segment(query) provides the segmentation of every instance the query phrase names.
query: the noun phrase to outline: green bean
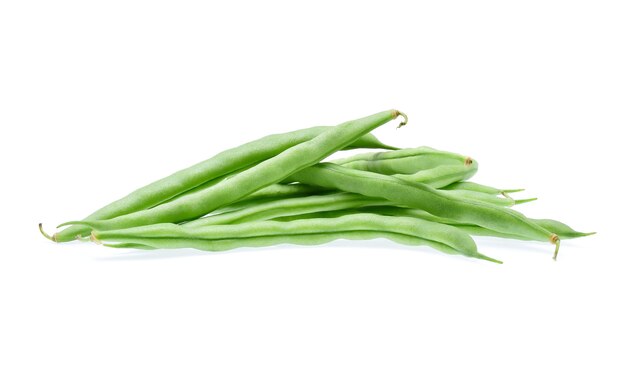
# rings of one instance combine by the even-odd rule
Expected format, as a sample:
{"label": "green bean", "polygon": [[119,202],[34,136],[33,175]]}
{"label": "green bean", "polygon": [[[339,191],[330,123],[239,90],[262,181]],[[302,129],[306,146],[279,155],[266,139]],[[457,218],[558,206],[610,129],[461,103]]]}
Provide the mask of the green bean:
{"label": "green bean", "polygon": [[270,198],[274,199],[278,197],[287,197],[304,196],[328,191],[332,191],[332,189],[328,189],[316,186],[301,184],[274,184],[261,189],[249,195],[245,198],[246,200]]}
{"label": "green bean", "polygon": [[402,149],[393,151],[370,153],[362,153],[346,158],[335,160],[330,162],[354,169],[369,171],[388,175],[393,174],[412,174],[421,170],[430,169],[444,165],[451,164],[455,165],[462,164],[470,164],[474,161],[470,158],[459,154],[437,150],[429,147],[423,146],[416,148]]}
{"label": "green bean", "polygon": [[[289,215],[279,217],[275,217],[270,220],[279,221],[289,221],[316,218],[333,218],[358,213],[369,213],[396,217],[401,216],[411,217],[453,226],[462,230],[470,235],[497,237],[524,240],[532,240],[532,238],[506,233],[499,232],[471,224],[461,222],[433,215],[423,210],[417,209],[389,206],[376,205],[372,206],[353,207],[349,209],[345,209],[333,211],[324,211],[312,212],[290,215],[295,212],[285,212]],[[543,219],[535,219],[529,218],[529,220],[556,234],[562,239],[571,239],[592,235],[596,232],[580,232],[575,230],[563,223],[555,220]]]}
{"label": "green bean", "polygon": [[[317,244],[320,239],[324,242],[328,242],[328,238],[337,238],[336,236],[326,237],[334,233],[344,236],[348,233],[355,233],[354,238],[367,238],[363,232],[370,232],[370,236],[378,236],[382,233],[398,234],[420,239],[423,243],[436,243],[465,256],[491,260],[477,251],[474,241],[466,233],[446,225],[408,217],[387,217],[371,214],[353,214],[331,219],[319,219],[297,220],[286,223],[267,221],[225,225],[206,225],[195,227],[188,227],[175,224],[159,224],[108,231],[93,231],[92,236],[93,241],[120,242],[127,246],[131,244],[159,248],[172,248],[189,247],[214,251],[245,246],[266,246],[270,244],[284,243],[286,238],[292,238],[289,243],[296,239],[302,244]],[[229,240],[227,247],[217,242]]]}
{"label": "green bean", "polygon": [[530,219],[547,230],[557,234],[560,238],[571,239],[588,236],[596,234],[596,232],[580,232],[575,230],[569,226],[559,221],[551,219]]}
{"label": "green bean", "polygon": [[449,197],[424,184],[414,183],[408,183],[393,177],[381,175],[370,172],[354,170],[337,165],[326,163],[320,163],[314,166],[293,174],[292,178],[302,183],[337,189],[369,196],[383,198],[398,204],[421,209],[435,215],[471,223],[499,232],[520,235],[540,241],[548,241],[556,245],[554,256],[558,255],[559,239],[557,235],[530,221],[522,214],[506,208]]}
{"label": "green bean", "polygon": [[447,196],[455,198],[490,204],[503,207],[511,207],[515,205],[516,201],[509,197],[501,197],[475,191],[455,189],[456,190],[439,190],[440,193]]}
{"label": "green bean", "polygon": [[413,174],[392,174],[392,176],[411,183],[423,183],[435,188],[442,188],[454,182],[464,180],[472,177],[476,173],[478,164],[475,162],[469,164],[457,165],[452,164],[448,165],[443,165],[419,171]]}
{"label": "green bean", "polygon": [[[239,200],[260,189],[283,180],[294,173],[318,162],[334,152],[351,144],[356,140],[376,128],[402,115],[398,110],[390,110],[364,118],[347,122],[328,129],[312,139],[298,144],[268,159],[205,190],[202,190],[148,210],[140,211],[110,219],[100,220],[89,220],[68,222],[61,225],[77,224],[86,225],[98,230],[117,229],[160,223],[181,222],[203,216],[217,208],[222,207]],[[400,125],[405,125],[405,120]]]}
{"label": "green bean", "polygon": [[391,203],[384,199],[368,197],[362,195],[350,193],[335,193],[333,194],[321,195],[280,199],[274,199],[264,202],[257,202],[244,208],[202,218],[185,223],[183,226],[191,228],[195,228],[210,225],[228,224],[267,220],[288,214],[292,215],[323,211],[332,211],[358,207],[378,205],[387,205]]}
{"label": "green bean", "polygon": [[[428,213],[422,210],[388,206],[377,206],[375,207],[362,207],[355,210],[357,212],[361,212],[395,216],[404,216],[413,217],[454,226],[467,232],[474,235],[498,237],[525,240],[533,240],[533,238],[506,233],[499,232],[468,223],[465,223],[436,216]],[[537,219],[527,218],[532,222],[557,235],[562,239],[571,239],[592,235],[596,232],[583,233],[575,230],[563,223],[555,220],[545,219]],[[344,214],[353,213],[346,210]]]}
{"label": "green bean", "polygon": [[473,191],[493,195],[503,195],[506,197],[508,193],[512,193],[524,191],[524,189],[508,189],[510,190],[499,189],[484,185],[469,181],[460,181],[449,185],[444,188],[450,190],[462,190]]}
{"label": "green bean", "polygon": [[[471,158],[449,152],[435,150],[427,147],[375,153],[358,154],[347,159],[338,159],[338,164],[347,161],[344,166],[352,167],[354,162],[361,161],[367,164],[359,168],[355,164],[354,169],[377,171],[384,174],[397,174],[397,177],[412,181],[428,183],[434,187],[442,187],[454,182],[470,178],[476,173],[478,164]],[[246,201],[269,195],[277,195],[273,192],[279,191],[283,195],[298,195],[302,193],[296,188],[283,188],[279,186],[269,186],[244,198]],[[215,184],[213,180],[171,199],[176,199],[205,189]],[[327,189],[309,187],[302,189],[306,193],[319,193]],[[277,185],[284,185],[289,179]]]}
{"label": "green bean", "polygon": [[[256,210],[255,206],[284,198],[288,198],[297,196],[328,193],[334,191],[331,189],[300,184],[290,184],[288,185],[276,184],[256,192],[240,201],[221,209],[224,211],[231,211],[250,208]],[[477,163],[471,163],[466,165],[443,165],[418,172],[412,175],[403,175],[397,174],[392,176],[411,182],[418,182],[427,184],[434,187],[445,185],[452,181],[458,181],[459,179],[468,178],[475,173],[477,167]],[[490,196],[484,198],[487,200],[497,201],[496,198]]]}
{"label": "green bean", "polygon": [[[189,239],[182,243],[177,239],[147,239],[142,243],[103,243],[104,246],[115,248],[150,250],[165,249],[172,249],[184,247],[207,251],[224,251],[241,248],[260,247],[266,247],[284,244],[305,245],[311,246],[323,244],[338,240],[355,240],[359,241],[383,238],[401,244],[411,246],[427,246],[447,254],[460,255],[458,251],[444,244],[408,235],[379,231],[344,231],[329,233],[318,233],[302,235],[292,234],[235,239],[213,240],[205,240]],[[502,262],[479,253],[472,257],[498,263]]]}
{"label": "green bean", "polygon": [[[92,213],[84,220],[97,220],[108,219],[153,207],[197,186],[241,168],[272,157],[293,146],[312,139],[331,128],[319,126],[286,133],[271,135],[222,152],[209,159],[182,170],[134,191],[128,195]],[[355,139],[353,143],[345,145],[344,149],[367,148],[398,149],[394,147],[384,144],[371,134],[364,134],[359,138]],[[89,235],[90,229],[85,226],[72,226],[48,238],[58,242],[64,242],[73,240],[80,236]]]}

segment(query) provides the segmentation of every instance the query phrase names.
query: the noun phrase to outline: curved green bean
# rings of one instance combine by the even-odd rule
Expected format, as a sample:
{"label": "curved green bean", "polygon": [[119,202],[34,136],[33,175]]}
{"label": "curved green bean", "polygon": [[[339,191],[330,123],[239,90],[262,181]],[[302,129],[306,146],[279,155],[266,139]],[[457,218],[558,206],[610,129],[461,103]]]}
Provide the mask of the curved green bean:
{"label": "curved green bean", "polygon": [[512,193],[524,191],[524,189],[500,189],[480,184],[470,181],[458,181],[447,186],[443,189],[452,190],[460,190],[473,191],[486,194],[495,195],[504,195],[506,198],[508,193]]}
{"label": "curved green bean", "polygon": [[241,247],[243,242],[248,246],[267,246],[269,241],[273,243],[282,243],[286,237],[295,236],[304,244],[310,244],[315,235],[329,235],[333,233],[359,233],[364,232],[400,234],[443,245],[462,255],[484,259],[491,259],[477,252],[475,243],[468,235],[457,229],[446,225],[408,217],[387,217],[373,214],[361,213],[329,219],[310,219],[287,222],[267,221],[225,225],[204,225],[196,227],[190,227],[174,224],[157,224],[140,227],[106,231],[93,231],[92,236],[93,241],[120,242],[127,246],[138,245],[163,248],[191,247],[207,250],[217,250],[215,242],[219,241],[230,240],[230,248]]}
{"label": "curved green bean", "polygon": [[[176,223],[200,217],[216,209],[237,201],[262,188],[283,180],[299,170],[315,164],[334,152],[351,144],[360,137],[403,114],[396,110],[390,110],[360,119],[347,122],[328,129],[312,139],[298,144],[262,162],[211,187],[158,206],[148,210],[140,211],[104,220],[88,220],[67,222],[61,225],[76,224],[86,225],[96,229],[118,229],[160,223]],[[402,121],[401,126],[406,123]]]}
{"label": "curved green bean", "polygon": [[426,146],[415,148],[410,148],[391,151],[371,153],[362,153],[346,158],[330,161],[333,163],[354,169],[379,173],[388,175],[393,174],[412,174],[421,170],[430,169],[444,165],[451,164],[470,164],[473,162],[472,158],[451,152],[437,150]]}
{"label": "curved green bean", "polygon": [[284,216],[288,214],[292,215],[323,211],[332,211],[358,207],[391,204],[388,200],[384,199],[368,197],[359,194],[347,193],[333,193],[333,194],[277,199],[264,202],[256,202],[244,208],[197,219],[183,224],[182,225],[189,228],[195,228],[210,225],[214,225],[238,223],[267,220],[276,217]]}
{"label": "curved green bean", "polygon": [[[369,213],[396,217],[401,216],[411,217],[453,226],[462,230],[471,235],[496,237],[523,240],[533,240],[532,238],[506,233],[499,232],[472,224],[465,223],[433,215],[423,210],[403,207],[375,205],[377,206],[368,206],[354,207],[347,209],[332,211],[326,211],[310,212],[299,214],[295,211],[287,212],[285,216],[275,217],[270,220],[279,221],[289,221],[316,218],[333,218],[358,213]],[[547,219],[535,219],[529,218],[529,220],[556,234],[562,239],[570,239],[583,237],[595,234],[595,232],[580,232],[559,221]]]}
{"label": "curved green bean", "polygon": [[425,184],[413,183],[408,183],[390,176],[378,175],[371,172],[359,171],[333,164],[325,163],[321,163],[293,174],[292,178],[302,183],[322,186],[374,197],[384,198],[397,204],[422,209],[432,214],[464,222],[472,223],[498,232],[514,234],[532,238],[539,241],[547,241],[556,245],[554,256],[558,255],[559,239],[557,235],[528,220],[524,215],[510,209],[471,201],[452,198],[441,193]]}
{"label": "curved green bean", "polygon": [[[272,157],[285,150],[296,145],[314,138],[326,131],[331,127],[318,126],[285,133],[266,136],[262,138],[222,152],[209,159],[177,172],[171,175],[136,190],[126,196],[103,207],[88,216],[85,220],[95,220],[108,219],[153,207],[206,182],[247,166]],[[384,144],[371,134],[365,134],[344,146],[345,149],[366,148],[378,148],[394,150],[398,148]],[[71,226],[53,235],[50,239],[60,243],[73,240],[80,236],[89,235],[90,229],[85,226]]]}
{"label": "curved green bean", "polygon": [[423,183],[435,188],[442,188],[454,182],[464,180],[472,177],[477,172],[478,164],[479,163],[474,162],[467,164],[456,164],[442,165],[428,169],[418,171],[412,174],[392,174],[392,176],[411,183]]}

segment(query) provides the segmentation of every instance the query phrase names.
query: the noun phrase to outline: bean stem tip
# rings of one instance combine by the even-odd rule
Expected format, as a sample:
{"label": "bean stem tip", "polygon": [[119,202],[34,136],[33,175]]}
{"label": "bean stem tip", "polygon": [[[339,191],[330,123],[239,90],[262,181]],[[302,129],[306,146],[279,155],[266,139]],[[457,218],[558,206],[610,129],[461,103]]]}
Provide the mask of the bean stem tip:
{"label": "bean stem tip", "polygon": [[56,232],[55,234],[51,236],[44,231],[42,223],[39,223],[38,225],[40,233],[46,238],[54,242],[57,242],[56,236]]}
{"label": "bean stem tip", "polygon": [[94,231],[92,231],[90,235],[90,240],[95,243],[99,245],[103,243],[97,238],[97,237]]}
{"label": "bean stem tip", "polygon": [[399,128],[407,124],[408,122],[408,116],[404,113],[398,110],[395,110],[395,117],[400,116],[404,117],[403,118],[403,119],[397,127],[398,128]]}
{"label": "bean stem tip", "polygon": [[553,257],[553,260],[556,261],[557,259],[558,254],[560,246],[560,239],[556,234],[552,234],[550,238],[550,242],[554,244],[555,244],[555,249]]}

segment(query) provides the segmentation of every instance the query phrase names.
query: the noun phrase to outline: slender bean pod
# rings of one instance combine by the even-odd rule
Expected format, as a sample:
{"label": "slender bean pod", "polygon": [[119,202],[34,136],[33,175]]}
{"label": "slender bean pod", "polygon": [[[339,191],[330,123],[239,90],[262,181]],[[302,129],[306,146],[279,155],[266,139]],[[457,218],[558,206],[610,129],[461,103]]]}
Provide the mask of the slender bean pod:
{"label": "slender bean pod", "polygon": [[230,240],[232,248],[241,246],[243,240],[250,239],[245,246],[252,246],[260,241],[261,246],[266,246],[273,236],[284,242],[285,236],[298,236],[299,241],[304,244],[310,244],[313,239],[312,235],[338,233],[357,233],[366,232],[399,234],[441,244],[462,255],[484,259],[491,259],[477,252],[475,243],[468,235],[457,229],[446,225],[408,217],[386,217],[379,215],[362,213],[330,219],[319,219],[297,220],[286,223],[274,221],[267,221],[225,225],[207,225],[191,227],[174,224],[157,224],[140,227],[106,231],[94,231],[91,238],[96,241],[114,242],[164,248],[191,247],[206,250],[216,250],[215,241]]}
{"label": "slender bean pod", "polygon": [[[471,224],[461,222],[433,215],[423,210],[393,206],[381,206],[377,205],[373,206],[351,207],[353,208],[334,211],[321,211],[277,217],[272,218],[271,220],[282,221],[289,221],[316,218],[333,218],[358,213],[369,213],[397,217],[402,216],[411,217],[453,226],[462,230],[471,235],[497,237],[512,239],[527,240],[533,240],[532,238],[506,233],[499,232]],[[564,223],[554,220],[529,218],[529,220],[556,234],[562,239],[570,239],[588,236],[596,233],[594,232],[580,232],[573,229]]]}
{"label": "slender bean pod", "polygon": [[556,245],[555,257],[558,253],[559,239],[557,235],[530,221],[522,214],[506,208],[449,197],[424,184],[414,183],[408,183],[390,176],[378,175],[371,172],[359,171],[328,163],[321,163],[302,171],[293,174],[292,178],[302,183],[322,186],[374,197],[384,198],[397,204],[422,209],[434,215],[471,223],[499,232],[514,234],[531,238],[540,241],[547,241]]}
{"label": "slender bean pod", "polygon": [[[125,197],[105,206],[88,216],[85,220],[98,220],[114,218],[119,216],[153,207],[187,191],[214,179],[234,171],[270,158],[287,149],[301,143],[313,139],[331,128],[319,126],[281,134],[270,135],[262,138],[222,152],[209,159],[182,170],[134,191]],[[364,148],[379,148],[392,150],[397,148],[384,144],[371,134],[365,134],[344,146],[345,149]],[[49,238],[57,242],[64,242],[73,240],[80,236],[89,235],[89,228],[85,226],[71,226]]]}
{"label": "slender bean pod", "polygon": [[[76,224],[86,225],[96,229],[118,229],[160,223],[177,223],[203,216],[217,208],[222,207],[239,200],[260,189],[283,180],[294,173],[302,169],[315,164],[334,152],[351,144],[356,140],[376,128],[402,115],[398,110],[389,110],[364,118],[347,122],[328,129],[312,139],[298,144],[262,162],[211,187],[158,206],[148,210],[140,211],[104,220],[89,220],[68,222],[61,225]],[[402,121],[401,126],[406,123]]]}
{"label": "slender bean pod", "polygon": [[450,152],[437,150],[423,145],[423,147],[402,149],[393,151],[370,153],[362,153],[346,158],[334,160],[333,163],[354,169],[379,173],[388,175],[393,174],[412,174],[421,170],[430,169],[444,165],[451,164],[455,165],[462,164],[472,164],[472,159],[462,155]]}
{"label": "slender bean pod", "polygon": [[290,198],[280,199],[275,199],[265,202],[255,203],[239,210],[235,210],[194,220],[182,225],[189,228],[195,228],[210,225],[216,225],[268,220],[277,217],[288,215],[296,215],[322,211],[332,211],[358,207],[391,204],[387,199],[374,198],[352,193],[336,193],[332,194]]}

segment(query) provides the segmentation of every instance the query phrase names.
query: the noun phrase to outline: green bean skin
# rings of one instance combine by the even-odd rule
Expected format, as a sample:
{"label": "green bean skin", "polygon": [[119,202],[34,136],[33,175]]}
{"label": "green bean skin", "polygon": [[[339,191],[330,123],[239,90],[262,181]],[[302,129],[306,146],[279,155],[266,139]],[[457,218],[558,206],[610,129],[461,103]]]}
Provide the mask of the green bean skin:
{"label": "green bean skin", "polygon": [[[306,195],[323,194],[338,191],[330,189],[301,184],[275,184],[258,191],[238,202],[223,208],[222,210],[231,211],[250,208],[257,210],[255,206],[280,199]],[[397,174],[392,176],[411,182],[415,182],[424,183],[434,187],[438,187],[461,179],[471,177],[476,171],[477,163],[470,164],[450,165],[444,165],[426,170],[420,171],[412,175],[401,175]],[[477,196],[476,199],[482,198],[500,203],[497,198],[489,196],[487,197]],[[515,201],[511,200],[511,206]]]}
{"label": "green bean skin", "polygon": [[316,186],[301,184],[274,184],[261,189],[245,197],[248,199],[271,198],[281,197],[300,196],[315,194],[325,191],[329,191],[332,189],[327,189]]}
{"label": "green bean skin", "polygon": [[532,219],[534,222],[552,232],[557,234],[560,238],[571,239],[583,237],[595,234],[597,232],[580,232],[575,230],[569,226],[559,221],[550,219]]}
{"label": "green bean skin", "polygon": [[[241,168],[272,157],[293,146],[312,139],[329,129],[330,127],[318,126],[285,133],[266,136],[262,138],[222,152],[209,159],[177,172],[171,175],[136,190],[124,197],[92,213],[84,220],[97,220],[108,219],[153,207],[201,184],[234,171]],[[397,149],[379,141],[376,137],[370,134],[365,134],[346,146],[345,149],[365,148]],[[79,236],[89,235],[90,229],[84,226],[71,226],[54,235],[53,239],[57,242],[65,242],[74,240]]]}
{"label": "green bean skin", "polygon": [[[497,237],[524,240],[533,240],[533,238],[506,233],[499,232],[468,223],[464,223],[436,216],[428,213],[423,210],[388,206],[375,206],[370,207],[362,207],[352,211],[345,211],[345,214],[359,212],[379,214],[395,216],[407,216],[440,223],[453,226],[473,235]],[[556,220],[546,219],[539,219],[527,218],[532,222],[555,234],[562,239],[570,239],[583,237],[595,234],[595,232],[590,232],[586,233],[577,231],[565,224]]]}
{"label": "green bean skin", "polygon": [[[495,237],[522,240],[533,240],[532,238],[506,233],[502,233],[475,225],[464,223],[449,219],[433,215],[423,210],[393,206],[377,206],[365,206],[333,211],[322,211],[290,215],[295,212],[288,212],[289,216],[274,217],[272,220],[279,221],[289,221],[316,218],[335,218],[350,214],[361,213],[369,213],[397,217],[402,216],[411,217],[453,226],[471,235]],[[583,233],[575,230],[565,224],[555,220],[545,219],[535,219],[529,218],[529,220],[543,227],[547,230],[556,234],[562,239],[571,239],[592,235],[596,232]]]}
{"label": "green bean skin", "polygon": [[506,197],[508,193],[514,193],[524,191],[524,189],[500,189],[480,184],[470,181],[460,181],[449,185],[444,188],[450,190],[460,190],[473,191],[493,195],[503,195]]}
{"label": "green bean skin", "polygon": [[362,153],[346,158],[334,160],[333,163],[345,166],[353,169],[362,170],[389,175],[394,174],[412,174],[422,170],[435,168],[442,165],[471,163],[472,159],[462,155],[444,151],[437,150],[423,146],[423,147],[404,149],[393,151],[370,153]]}
{"label": "green bean skin", "polygon": [[328,219],[318,219],[296,220],[288,222],[267,221],[225,225],[206,225],[192,228],[174,224],[159,224],[109,231],[93,231],[92,238],[97,241],[112,242],[120,242],[129,246],[139,245],[158,248],[191,247],[216,251],[215,242],[230,240],[230,248],[245,246],[267,246],[269,241],[276,241],[266,237],[276,237],[279,241],[270,244],[285,242],[286,236],[297,236],[301,244],[312,244],[313,235],[328,235],[335,233],[358,232],[391,233],[403,235],[440,244],[452,249],[457,253],[472,257],[487,258],[477,251],[474,241],[466,233],[449,226],[409,217],[386,217],[379,215],[361,213]]}
{"label": "green bean skin", "polygon": [[442,194],[454,198],[467,200],[471,201],[484,203],[502,207],[511,207],[515,205],[516,201],[509,197],[499,196],[495,196],[490,194],[479,192],[467,190],[453,189],[455,190],[444,190],[438,190]]}
{"label": "green bean skin", "polygon": [[197,240],[191,239],[183,241],[178,239],[157,239],[151,238],[143,239],[144,243],[104,243],[105,246],[116,248],[129,248],[147,250],[185,248],[193,248],[206,251],[225,251],[239,248],[264,247],[283,244],[306,245],[319,245],[341,239],[352,240],[369,240],[379,238],[385,238],[397,243],[412,246],[427,246],[445,253],[453,255],[460,255],[456,250],[444,244],[406,235],[388,232],[364,231],[347,231],[345,232],[321,233],[302,235],[282,235],[257,237],[238,239],[212,240]]}
{"label": "green bean skin", "polygon": [[350,208],[367,206],[382,205],[387,205],[391,203],[384,199],[367,197],[362,195],[350,193],[336,193],[332,194],[269,200],[271,201],[257,203],[243,209],[231,211],[194,220],[182,225],[189,228],[195,228],[208,225],[214,225],[238,223],[267,220],[287,214],[304,214],[313,212],[342,210]]}
{"label": "green bean skin", "polygon": [[472,191],[486,194],[495,195],[500,195],[503,191],[499,189],[469,181],[460,181],[449,185],[444,188],[450,190],[461,190]]}
{"label": "green bean skin", "polygon": [[[390,145],[386,144],[379,140],[377,137],[370,133],[368,133],[358,138],[352,143],[344,147],[343,150],[368,149],[398,150],[400,148]],[[321,128],[320,133],[325,129],[331,128],[329,126],[318,126],[317,128]]]}
{"label": "green bean skin", "polygon": [[393,174],[392,176],[411,183],[417,182],[427,184],[434,188],[441,188],[455,182],[471,178],[477,171],[478,163],[474,162],[468,165],[466,164],[456,164],[442,165],[428,169],[422,170],[412,174]]}
{"label": "green bean skin", "polygon": [[302,169],[315,164],[334,152],[351,144],[357,139],[378,127],[398,117],[401,113],[396,110],[389,110],[360,119],[347,122],[328,129],[313,139],[298,144],[258,164],[215,185],[208,188],[153,208],[128,214],[111,219],[70,222],[64,224],[82,224],[101,230],[126,228],[159,223],[176,223],[200,217],[216,209],[237,201],[262,188],[283,180],[294,173]]}
{"label": "green bean skin", "polygon": [[[347,159],[339,159],[340,164],[344,160],[353,160],[343,165],[354,169],[374,171],[378,173],[392,174],[401,179],[426,183],[437,188],[446,186],[454,182],[470,178],[477,172],[478,164],[470,158],[461,155],[448,152],[434,150],[427,147],[413,149],[375,153],[359,154]],[[276,187],[270,186],[253,193],[244,200],[250,200],[265,196],[268,191],[282,190],[280,186],[291,181],[288,179]],[[210,181],[172,199],[175,199],[203,190],[216,183],[214,181]],[[304,193],[322,193],[323,188],[310,186],[305,189]],[[287,191],[282,195],[295,195],[300,194],[297,188],[285,189]],[[362,168],[354,164],[358,162],[367,163]],[[354,160],[359,157],[367,158],[367,160]],[[431,167],[425,169],[421,168],[427,165]],[[428,162],[424,162],[424,158],[428,158]]]}
{"label": "green bean skin", "polygon": [[292,177],[302,183],[322,186],[374,197],[384,198],[397,204],[422,209],[434,215],[474,224],[500,232],[521,235],[541,241],[548,241],[558,245],[558,237],[536,224],[530,221],[523,215],[510,209],[466,200],[457,199],[447,196],[424,184],[415,183],[411,184],[390,176],[378,175],[372,172],[358,171],[328,163],[321,163],[296,173]]}

